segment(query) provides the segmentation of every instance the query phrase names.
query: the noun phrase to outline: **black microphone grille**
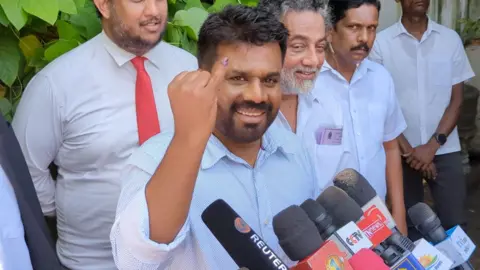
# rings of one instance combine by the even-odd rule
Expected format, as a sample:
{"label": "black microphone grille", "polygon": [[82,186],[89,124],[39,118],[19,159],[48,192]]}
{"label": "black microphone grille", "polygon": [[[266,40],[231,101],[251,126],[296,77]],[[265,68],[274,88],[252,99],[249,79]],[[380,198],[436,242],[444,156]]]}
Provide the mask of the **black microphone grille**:
{"label": "black microphone grille", "polygon": [[437,216],[431,208],[426,204],[422,202],[416,204],[408,209],[408,214],[414,226],[419,226],[423,224],[426,220],[433,219],[437,218]]}
{"label": "black microphone grille", "polygon": [[284,251],[292,261],[302,260],[315,252],[320,247],[323,242],[314,224],[300,207],[296,205],[292,205],[278,213],[273,219],[273,228],[275,233],[279,240],[280,245]]}
{"label": "black microphone grille", "polygon": [[344,191],[334,186],[330,186],[317,198],[317,202],[321,204],[332,217],[335,225],[339,228],[344,226],[349,222],[356,222],[363,216],[363,212],[360,206]]}
{"label": "black microphone grille", "polygon": [[365,177],[355,170],[350,168],[348,168],[343,170],[337,174],[334,180],[334,185],[343,190],[361,206],[365,205],[377,195],[375,190],[373,188],[365,178]]}

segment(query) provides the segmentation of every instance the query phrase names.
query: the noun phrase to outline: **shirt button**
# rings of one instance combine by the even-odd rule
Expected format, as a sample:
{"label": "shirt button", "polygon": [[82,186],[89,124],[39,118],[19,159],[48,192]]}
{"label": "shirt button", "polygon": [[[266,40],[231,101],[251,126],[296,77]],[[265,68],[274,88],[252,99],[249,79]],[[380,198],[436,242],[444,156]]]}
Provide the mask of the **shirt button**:
{"label": "shirt button", "polygon": [[360,136],[360,133],[359,132],[355,133],[359,136]]}
{"label": "shirt button", "polygon": [[267,218],[264,222],[265,225],[268,225],[269,224],[269,220]]}

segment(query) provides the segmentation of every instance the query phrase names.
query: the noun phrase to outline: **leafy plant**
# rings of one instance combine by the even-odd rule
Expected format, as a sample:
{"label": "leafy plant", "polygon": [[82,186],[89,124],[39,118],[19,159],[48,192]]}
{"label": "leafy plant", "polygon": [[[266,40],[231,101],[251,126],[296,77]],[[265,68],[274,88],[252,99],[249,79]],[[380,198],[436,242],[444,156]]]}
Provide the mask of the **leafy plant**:
{"label": "leafy plant", "polygon": [[[92,0],[0,0],[0,111],[6,116],[7,120],[11,120],[22,93],[27,84],[33,76],[49,63],[61,55],[75,48],[98,34],[101,30],[101,24]],[[209,13],[221,11],[227,5],[243,4],[251,6],[255,6],[259,0],[168,0],[169,12],[164,40],[195,55],[197,50],[198,32],[203,22],[207,17]]]}
{"label": "leafy plant", "polygon": [[465,46],[470,44],[473,40],[480,39],[480,18],[476,20],[475,20],[468,18],[466,19],[461,19],[458,21],[460,30],[459,32],[461,36]]}

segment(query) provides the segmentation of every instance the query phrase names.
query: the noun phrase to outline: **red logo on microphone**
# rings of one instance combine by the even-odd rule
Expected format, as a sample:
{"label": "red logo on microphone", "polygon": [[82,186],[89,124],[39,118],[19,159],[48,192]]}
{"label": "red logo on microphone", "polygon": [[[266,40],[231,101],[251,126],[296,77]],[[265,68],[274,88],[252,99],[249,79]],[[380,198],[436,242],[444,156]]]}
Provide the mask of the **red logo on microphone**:
{"label": "red logo on microphone", "polygon": [[234,225],[236,229],[240,232],[245,234],[250,232],[251,230],[251,229],[248,224],[244,222],[242,218],[238,217],[237,217],[234,222]]}

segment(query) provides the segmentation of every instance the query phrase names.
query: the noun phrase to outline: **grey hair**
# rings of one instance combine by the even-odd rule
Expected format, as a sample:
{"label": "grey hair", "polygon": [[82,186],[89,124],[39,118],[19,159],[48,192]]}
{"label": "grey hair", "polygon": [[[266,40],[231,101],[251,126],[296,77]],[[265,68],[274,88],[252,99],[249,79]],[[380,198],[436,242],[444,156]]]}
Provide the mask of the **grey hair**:
{"label": "grey hair", "polygon": [[277,19],[282,20],[285,14],[290,11],[302,12],[303,11],[311,11],[319,13],[323,17],[325,22],[325,26],[326,30],[332,29],[332,21],[331,12],[328,4],[328,0],[260,0],[257,7],[266,9],[277,17]]}

